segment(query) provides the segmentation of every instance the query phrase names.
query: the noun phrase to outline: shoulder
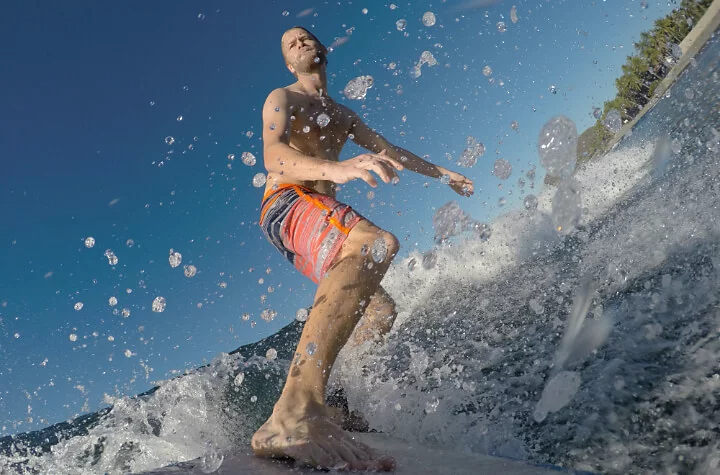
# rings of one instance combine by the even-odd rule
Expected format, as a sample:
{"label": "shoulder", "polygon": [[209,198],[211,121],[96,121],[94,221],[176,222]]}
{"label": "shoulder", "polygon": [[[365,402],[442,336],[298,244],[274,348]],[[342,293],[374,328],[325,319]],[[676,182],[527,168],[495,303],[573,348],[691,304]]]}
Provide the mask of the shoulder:
{"label": "shoulder", "polygon": [[276,88],[269,93],[266,99],[265,104],[274,103],[287,103],[289,99],[290,91],[285,88]]}

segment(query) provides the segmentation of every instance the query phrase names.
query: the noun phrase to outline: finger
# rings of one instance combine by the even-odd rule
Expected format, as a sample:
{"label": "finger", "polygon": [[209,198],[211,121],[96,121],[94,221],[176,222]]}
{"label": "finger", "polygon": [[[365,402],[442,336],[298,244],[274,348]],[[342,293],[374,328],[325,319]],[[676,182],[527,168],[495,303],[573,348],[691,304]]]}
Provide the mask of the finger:
{"label": "finger", "polygon": [[375,167],[374,170],[379,174],[378,170],[381,170],[382,174],[380,175],[383,180],[388,183],[398,176],[396,170],[386,162],[382,161],[377,161],[374,163]]}
{"label": "finger", "polygon": [[361,169],[359,174],[358,174],[357,178],[361,179],[367,183],[372,187],[375,188],[378,186],[377,182],[373,176],[369,171]]}
{"label": "finger", "polygon": [[387,155],[385,150],[379,154],[375,154],[374,157],[382,161],[390,164],[394,168],[398,170],[404,170],[404,165],[400,161]]}

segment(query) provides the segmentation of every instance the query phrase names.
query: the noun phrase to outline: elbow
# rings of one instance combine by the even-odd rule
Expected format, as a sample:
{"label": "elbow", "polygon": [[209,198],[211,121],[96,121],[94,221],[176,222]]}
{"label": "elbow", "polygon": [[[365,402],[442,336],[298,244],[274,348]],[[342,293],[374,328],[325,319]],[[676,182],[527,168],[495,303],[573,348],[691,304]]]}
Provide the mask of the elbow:
{"label": "elbow", "polygon": [[267,171],[273,173],[278,173],[281,171],[283,163],[281,158],[281,154],[279,154],[276,146],[268,146],[264,148],[263,153],[264,161],[264,165]]}

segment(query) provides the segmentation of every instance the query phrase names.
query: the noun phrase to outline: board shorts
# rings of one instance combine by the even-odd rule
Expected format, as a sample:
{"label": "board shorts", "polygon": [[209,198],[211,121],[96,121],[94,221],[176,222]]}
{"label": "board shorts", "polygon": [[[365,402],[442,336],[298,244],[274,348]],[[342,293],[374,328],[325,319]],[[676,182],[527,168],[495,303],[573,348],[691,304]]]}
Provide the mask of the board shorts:
{"label": "board shorts", "polygon": [[259,224],[266,237],[301,273],[317,283],[321,280],[334,261],[352,228],[364,218],[349,206],[339,202],[332,197],[322,194],[303,186],[286,184],[267,191],[263,199]]}

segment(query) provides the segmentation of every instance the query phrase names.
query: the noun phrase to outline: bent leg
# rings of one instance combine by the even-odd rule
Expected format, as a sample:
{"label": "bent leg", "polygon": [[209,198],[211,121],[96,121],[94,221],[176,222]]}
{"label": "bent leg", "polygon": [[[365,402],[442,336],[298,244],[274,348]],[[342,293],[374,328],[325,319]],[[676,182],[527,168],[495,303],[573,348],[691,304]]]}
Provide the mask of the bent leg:
{"label": "bent leg", "polygon": [[396,305],[392,298],[382,286],[379,286],[375,294],[373,295],[364,315],[355,328],[351,338],[349,344],[353,346],[357,346],[368,341],[380,342],[391,329],[397,316]]}
{"label": "bent leg", "polygon": [[[350,232],[338,257],[319,284],[312,310],[306,323],[282,393],[270,418],[253,436],[252,447],[257,456],[290,457],[313,466],[327,468],[346,468],[358,470],[393,470],[394,460],[388,457],[378,457],[366,446],[357,442],[332,421],[324,402],[327,380],[338,353],[347,341],[358,321],[365,311],[399,247],[396,237],[378,228],[367,221],[361,221]],[[387,253],[382,262],[374,262],[368,250],[378,238],[383,240]]]}

